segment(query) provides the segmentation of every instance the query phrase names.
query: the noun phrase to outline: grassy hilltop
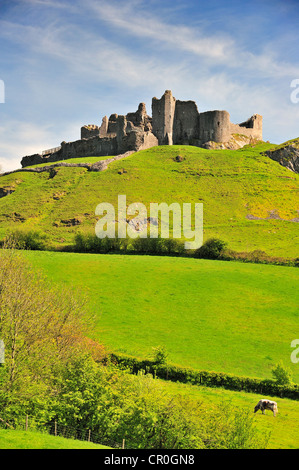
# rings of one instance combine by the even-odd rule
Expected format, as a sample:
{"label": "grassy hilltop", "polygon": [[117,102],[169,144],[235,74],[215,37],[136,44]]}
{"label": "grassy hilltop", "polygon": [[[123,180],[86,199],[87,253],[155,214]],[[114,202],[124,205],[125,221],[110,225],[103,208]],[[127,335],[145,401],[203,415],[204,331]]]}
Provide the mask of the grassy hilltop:
{"label": "grassy hilltop", "polygon": [[[37,173],[20,172],[0,177],[0,189],[15,191],[0,199],[0,238],[13,229],[40,230],[46,234],[50,243],[56,247],[72,244],[75,232],[93,232],[96,223],[95,208],[100,202],[111,202],[117,207],[117,194],[127,195],[127,203],[142,202],[149,208],[149,202],[192,202],[202,202],[204,210],[204,238],[217,237],[227,242],[230,249],[241,251],[263,250],[271,256],[281,256],[293,258],[298,256],[298,224],[294,221],[298,216],[298,184],[299,176],[263,155],[264,150],[276,147],[270,143],[236,150],[207,150],[190,146],[161,146],[142,151],[110,164],[107,170],[100,172],[90,172],[85,168],[56,168],[57,174],[52,178],[49,172]],[[72,160],[76,163],[83,162],[93,163],[103,157],[92,157]],[[178,155],[182,156],[182,161],[175,161]]]}

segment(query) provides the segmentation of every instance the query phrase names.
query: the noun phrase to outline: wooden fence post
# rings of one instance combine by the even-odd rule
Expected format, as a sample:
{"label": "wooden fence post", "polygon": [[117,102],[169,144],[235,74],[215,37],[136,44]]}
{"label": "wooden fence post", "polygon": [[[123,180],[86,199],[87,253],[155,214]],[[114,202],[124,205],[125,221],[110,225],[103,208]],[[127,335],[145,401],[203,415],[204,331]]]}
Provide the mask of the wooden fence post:
{"label": "wooden fence post", "polygon": [[88,442],[90,442],[91,436],[91,431],[89,428],[88,437]]}
{"label": "wooden fence post", "polygon": [[27,432],[28,428],[28,415],[26,415],[25,429]]}
{"label": "wooden fence post", "polygon": [[123,439],[122,444],[122,449],[125,449],[125,439]]}
{"label": "wooden fence post", "polygon": [[55,420],[54,425],[54,435],[57,436],[57,423]]}

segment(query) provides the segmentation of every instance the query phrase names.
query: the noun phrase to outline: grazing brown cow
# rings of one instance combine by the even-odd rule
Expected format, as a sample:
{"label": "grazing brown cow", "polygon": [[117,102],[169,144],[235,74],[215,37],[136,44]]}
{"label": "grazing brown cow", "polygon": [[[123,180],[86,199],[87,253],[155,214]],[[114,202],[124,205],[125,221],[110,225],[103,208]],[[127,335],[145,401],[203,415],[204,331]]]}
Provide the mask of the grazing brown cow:
{"label": "grazing brown cow", "polygon": [[264,413],[265,415],[264,411],[267,409],[272,411],[274,416],[278,413],[278,409],[277,404],[275,401],[271,401],[267,399],[261,399],[255,407],[254,409],[254,413],[255,413],[259,410],[261,410],[263,415]]}

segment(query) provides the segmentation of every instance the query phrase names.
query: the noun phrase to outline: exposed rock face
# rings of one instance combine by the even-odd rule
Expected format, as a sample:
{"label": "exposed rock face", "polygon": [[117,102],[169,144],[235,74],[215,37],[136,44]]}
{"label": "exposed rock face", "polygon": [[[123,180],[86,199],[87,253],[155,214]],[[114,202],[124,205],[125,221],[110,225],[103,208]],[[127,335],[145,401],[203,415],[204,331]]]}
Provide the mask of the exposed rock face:
{"label": "exposed rock face", "polygon": [[[210,145],[222,145],[226,148],[239,148],[248,143],[248,139],[255,139],[262,140],[262,116],[255,115],[239,125],[230,123],[229,112],[216,110],[199,113],[196,103],[192,101],[181,101],[174,98],[170,90],[166,90],[164,94],[160,99],[152,98],[152,117],[147,115],[145,104],[140,103],[136,112],[132,112],[125,115],[111,114],[109,119],[105,116],[100,127],[95,125],[89,125],[81,127],[81,139],[73,142],[62,142],[61,147],[53,150],[43,155],[37,154],[24,157],[21,162],[23,168],[32,165],[49,162],[53,162],[77,157],[118,155],[130,151],[137,151],[159,145],[176,145],[180,144],[206,147]],[[234,147],[226,147],[231,140],[233,134],[241,134],[246,138],[234,141]]]}
{"label": "exposed rock face", "polygon": [[287,168],[296,173],[299,173],[299,149],[294,146],[290,145],[286,145],[286,146],[276,150],[270,151],[265,152],[267,156],[269,156],[272,160],[276,161]]}
{"label": "exposed rock face", "polygon": [[246,145],[252,145],[258,142],[258,139],[255,139],[251,137],[247,137],[246,135],[238,134],[231,134],[230,138],[228,141],[224,142],[220,142],[220,143],[212,141],[209,141],[202,145],[203,148],[210,149],[225,149],[236,150],[245,146]]}
{"label": "exposed rock face", "polygon": [[0,186],[0,198],[1,198],[13,193],[15,190],[16,189],[8,188],[1,188]]}

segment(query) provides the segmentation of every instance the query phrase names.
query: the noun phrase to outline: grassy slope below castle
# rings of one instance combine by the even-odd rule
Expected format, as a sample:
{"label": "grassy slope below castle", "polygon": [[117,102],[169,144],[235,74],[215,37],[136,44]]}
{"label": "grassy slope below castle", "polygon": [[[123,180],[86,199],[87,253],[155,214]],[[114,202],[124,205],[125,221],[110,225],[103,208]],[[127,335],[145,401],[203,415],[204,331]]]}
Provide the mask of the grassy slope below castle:
{"label": "grassy slope below castle", "polygon": [[169,355],[169,362],[200,369],[261,378],[271,378],[271,367],[281,360],[292,370],[294,381],[299,382],[299,369],[297,364],[292,364],[290,358],[291,351],[290,344],[296,337],[298,322],[298,289],[299,273],[297,268],[280,266],[247,264],[234,262],[148,256],[102,255],[46,252],[29,252],[25,254],[33,265],[42,269],[51,281],[70,287],[87,295],[89,309],[95,314],[96,322],[94,337],[103,342],[112,350],[146,358],[151,355],[153,347],[164,345]]}
{"label": "grassy slope below castle", "polygon": [[[14,193],[0,199],[0,239],[10,230],[18,228],[40,230],[46,233],[51,243],[57,247],[72,243],[77,230],[93,232],[96,221],[94,213],[96,206],[102,202],[111,202],[117,207],[117,194],[127,194],[127,203],[142,202],[149,208],[149,202],[204,202],[204,238],[216,237],[228,242],[229,248],[239,251],[265,250],[270,256],[280,256],[293,258],[298,256],[298,223],[290,221],[298,217],[298,176],[262,154],[264,150],[275,147],[270,144],[263,144],[259,146],[246,148],[235,151],[229,150],[209,150],[188,146],[160,146],[136,153],[124,159],[114,162],[103,172],[89,172],[84,168],[58,168],[55,178],[49,178],[49,173],[31,173],[21,172],[0,177],[0,187],[14,189]],[[68,221],[76,217],[80,225],[68,227]],[[174,161],[177,155],[184,157],[182,162]],[[118,174],[124,168],[126,172]],[[82,159],[75,159],[78,163]]]}

